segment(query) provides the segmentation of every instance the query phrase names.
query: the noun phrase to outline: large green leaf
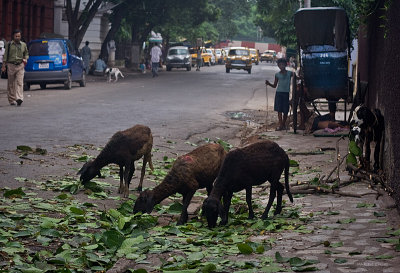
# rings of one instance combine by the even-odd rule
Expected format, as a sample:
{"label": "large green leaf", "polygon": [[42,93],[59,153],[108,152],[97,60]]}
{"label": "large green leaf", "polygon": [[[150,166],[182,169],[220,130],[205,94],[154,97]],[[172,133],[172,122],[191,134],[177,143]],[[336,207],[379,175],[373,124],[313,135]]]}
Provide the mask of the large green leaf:
{"label": "large green leaf", "polygon": [[10,190],[6,190],[3,195],[6,198],[20,198],[26,195],[24,191],[23,191],[21,187],[18,187],[20,188]]}
{"label": "large green leaf", "polygon": [[204,258],[204,254],[201,252],[198,252],[194,253],[190,253],[187,257],[188,260],[191,261],[199,261],[203,259]]}
{"label": "large green leaf", "polygon": [[106,246],[110,248],[119,248],[125,239],[124,235],[119,232],[115,230],[110,230],[104,232],[101,239]]}
{"label": "large green leaf", "polygon": [[249,245],[245,243],[238,243],[237,246],[239,250],[242,254],[246,254],[246,255],[254,253],[253,252],[253,248]]}

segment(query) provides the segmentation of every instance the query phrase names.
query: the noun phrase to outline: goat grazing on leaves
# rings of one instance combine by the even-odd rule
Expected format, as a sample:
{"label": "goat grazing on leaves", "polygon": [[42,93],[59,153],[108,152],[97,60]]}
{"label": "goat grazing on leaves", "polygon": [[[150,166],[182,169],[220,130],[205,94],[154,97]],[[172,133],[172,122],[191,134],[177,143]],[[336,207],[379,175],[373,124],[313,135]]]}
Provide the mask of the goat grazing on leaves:
{"label": "goat grazing on leaves", "polygon": [[[266,220],[268,213],[277,194],[277,205],[274,215],[279,214],[282,209],[282,197],[284,189],[279,180],[283,171],[285,171],[285,188],[291,202],[293,202],[293,198],[290,191],[288,179],[289,171],[289,158],[282,148],[277,145],[274,141],[264,140],[230,152],[226,156],[223,164],[209,196],[203,203],[203,213],[207,217],[208,226],[211,228],[215,227],[219,214],[221,217],[221,224],[224,225],[228,223],[228,213],[233,193],[246,189],[246,201],[248,206],[250,219],[254,218],[254,213],[252,207],[252,186],[261,184],[268,180],[271,184],[268,204],[261,218]],[[223,207],[221,203],[221,197],[223,197]]]}
{"label": "goat grazing on leaves", "polygon": [[126,130],[115,133],[100,153],[95,159],[84,164],[80,171],[78,173],[83,184],[87,183],[97,175],[100,175],[101,168],[111,163],[119,165],[120,169],[119,173],[120,181],[119,193],[123,193],[124,198],[129,196],[129,185],[135,170],[134,162],[143,157],[143,163],[138,191],[141,191],[147,162],[153,171],[153,166],[151,158],[151,154],[153,139],[150,128],[142,125],[135,125],[135,126]]}
{"label": "goat grazing on leaves", "polygon": [[379,109],[375,109],[372,111],[364,105],[361,105],[356,107],[353,113],[353,117],[351,123],[352,126],[351,133],[354,137],[357,144],[360,144],[362,152],[365,146],[365,157],[362,153],[360,160],[362,167],[367,170],[370,170],[370,166],[371,142],[374,141],[376,145],[375,144],[374,157],[374,163],[373,167],[374,171],[378,171],[380,168],[380,157],[381,145],[385,128],[384,122],[384,118]]}
{"label": "goat grazing on leaves", "polygon": [[208,195],[211,192],[213,183],[218,174],[220,168],[226,153],[222,146],[218,144],[206,144],[185,155],[178,157],[170,171],[161,183],[152,190],[147,190],[142,192],[136,201],[134,206],[133,213],[142,212],[151,213],[155,205],[159,203],[166,198],[178,192],[183,195],[183,203],[182,212],[177,224],[183,224],[187,222],[188,216],[187,209],[193,196],[197,189],[206,188]]}

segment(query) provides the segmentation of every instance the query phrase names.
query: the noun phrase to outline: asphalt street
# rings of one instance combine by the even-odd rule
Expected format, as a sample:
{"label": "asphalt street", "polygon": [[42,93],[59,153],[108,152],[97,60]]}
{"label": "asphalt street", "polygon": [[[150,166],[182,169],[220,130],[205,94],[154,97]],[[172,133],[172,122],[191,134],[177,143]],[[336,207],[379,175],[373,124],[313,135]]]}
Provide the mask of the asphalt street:
{"label": "asphalt street", "polygon": [[[115,83],[107,83],[105,78],[89,76],[87,86],[83,88],[75,83],[71,90],[64,90],[62,85],[51,85],[44,91],[38,85],[32,86],[30,91],[25,91],[25,98],[22,107],[13,107],[8,104],[6,96],[6,79],[0,82],[0,150],[13,149],[18,145],[29,145],[50,148],[55,145],[67,145],[83,143],[103,144],[114,132],[128,128],[136,124],[145,124],[152,129],[154,136],[187,139],[211,130],[218,124],[223,126],[227,121],[225,112],[246,109],[266,109],[266,91],[264,82],[267,77],[272,80],[277,69],[276,65],[263,63],[253,67],[252,75],[242,70],[233,70],[227,74],[223,65],[202,68],[200,72],[174,69],[170,72],[161,71],[158,77],[152,78],[151,73],[142,74],[130,73]],[[272,105],[274,93],[270,89],[268,102]]]}

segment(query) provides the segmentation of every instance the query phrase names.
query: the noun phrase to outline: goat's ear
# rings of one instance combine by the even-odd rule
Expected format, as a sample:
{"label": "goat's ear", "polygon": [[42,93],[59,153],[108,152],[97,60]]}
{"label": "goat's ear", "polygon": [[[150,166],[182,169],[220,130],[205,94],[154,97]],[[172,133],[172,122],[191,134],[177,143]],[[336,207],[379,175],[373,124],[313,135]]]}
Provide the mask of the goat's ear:
{"label": "goat's ear", "polygon": [[146,199],[146,203],[145,205],[146,213],[151,213],[153,209],[155,204],[154,203],[154,197],[152,192],[146,190],[146,195],[145,193]]}
{"label": "goat's ear", "polygon": [[82,174],[86,171],[87,167],[86,163],[87,164],[86,162],[78,172],[77,175],[81,175]]}
{"label": "goat's ear", "polygon": [[80,170],[78,171],[77,175],[83,174],[85,171],[86,173],[87,167],[88,169],[89,163],[92,161],[89,161],[85,163],[84,164]]}

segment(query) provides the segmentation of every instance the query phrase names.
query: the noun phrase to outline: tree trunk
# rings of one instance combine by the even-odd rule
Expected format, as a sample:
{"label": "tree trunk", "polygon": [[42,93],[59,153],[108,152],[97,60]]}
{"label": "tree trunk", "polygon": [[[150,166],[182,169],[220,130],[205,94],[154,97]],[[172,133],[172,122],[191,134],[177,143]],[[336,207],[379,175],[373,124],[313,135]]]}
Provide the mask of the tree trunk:
{"label": "tree trunk", "polygon": [[119,29],[121,25],[121,23],[123,19],[126,15],[128,11],[128,7],[124,4],[119,4],[121,5],[117,6],[115,12],[114,10],[114,15],[113,19],[111,23],[112,25],[105,38],[102,45],[101,50],[100,56],[105,60],[108,60],[108,52],[107,45],[109,41],[114,40],[115,35]]}
{"label": "tree trunk", "polygon": [[80,12],[80,6],[81,0],[76,0],[74,10],[72,7],[72,0],[67,0],[66,7],[66,12],[68,23],[68,35],[75,48],[78,49],[81,42],[89,26],[97,12],[99,7],[103,2],[103,0],[88,0],[87,4],[82,12]]}
{"label": "tree trunk", "polygon": [[140,63],[141,49],[143,42],[147,40],[147,37],[153,27],[153,25],[152,24],[148,24],[143,30],[139,31],[137,31],[141,29],[141,26],[138,26],[132,25],[132,44],[130,60],[131,68],[136,69],[138,69]]}

